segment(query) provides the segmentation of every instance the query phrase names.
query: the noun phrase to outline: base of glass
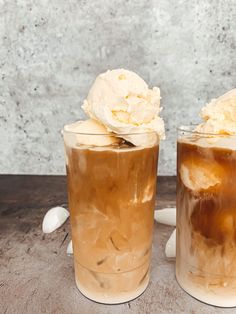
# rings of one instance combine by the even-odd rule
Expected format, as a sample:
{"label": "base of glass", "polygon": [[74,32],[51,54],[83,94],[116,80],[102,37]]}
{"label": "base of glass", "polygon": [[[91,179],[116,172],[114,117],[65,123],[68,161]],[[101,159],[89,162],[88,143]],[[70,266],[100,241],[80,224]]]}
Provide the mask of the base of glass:
{"label": "base of glass", "polygon": [[177,273],[176,274],[176,279],[180,287],[191,296],[200,301],[207,304],[219,307],[229,308],[236,307],[236,297],[235,299],[236,292],[236,288],[232,295],[226,295],[222,296],[221,292],[219,289],[219,293],[216,293],[211,291],[207,291],[204,288],[200,289],[199,287],[195,286],[192,284],[188,283],[180,278],[179,277]]}
{"label": "base of glass", "polygon": [[133,300],[141,295],[146,289],[149,283],[149,278],[147,278],[136,290],[127,292],[118,292],[116,295],[115,293],[111,294],[98,292],[93,292],[88,290],[76,280],[76,285],[80,292],[86,297],[91,300],[99,303],[108,304],[118,304],[127,302]]}

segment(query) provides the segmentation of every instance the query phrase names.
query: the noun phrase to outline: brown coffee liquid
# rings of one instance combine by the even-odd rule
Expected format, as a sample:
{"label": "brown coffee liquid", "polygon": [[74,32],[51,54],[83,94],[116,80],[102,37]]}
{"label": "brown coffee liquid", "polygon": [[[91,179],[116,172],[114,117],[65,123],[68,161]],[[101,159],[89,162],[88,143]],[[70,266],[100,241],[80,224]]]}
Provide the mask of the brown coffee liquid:
{"label": "brown coffee liquid", "polygon": [[131,298],[140,289],[148,283],[152,238],[154,207],[156,191],[156,182],[158,146],[143,148],[123,146],[116,149],[94,148],[79,147],[75,148],[66,147],[68,160],[67,170],[69,203],[75,264],[76,282],[82,293],[99,302],[114,303]]}
{"label": "brown coffee liquid", "polygon": [[[202,300],[208,303],[207,294],[210,293],[212,298],[223,298],[218,305],[227,306],[227,299],[224,299],[226,294],[229,297],[236,296],[236,152],[230,149],[213,147],[203,147],[193,143],[178,141],[178,155],[177,168],[178,172],[177,181],[177,247],[176,270],[177,278],[183,288],[188,292],[194,296],[201,299],[198,294],[202,292],[205,296]],[[199,292],[195,295],[194,289]],[[215,304],[215,301],[210,301],[211,304]]]}

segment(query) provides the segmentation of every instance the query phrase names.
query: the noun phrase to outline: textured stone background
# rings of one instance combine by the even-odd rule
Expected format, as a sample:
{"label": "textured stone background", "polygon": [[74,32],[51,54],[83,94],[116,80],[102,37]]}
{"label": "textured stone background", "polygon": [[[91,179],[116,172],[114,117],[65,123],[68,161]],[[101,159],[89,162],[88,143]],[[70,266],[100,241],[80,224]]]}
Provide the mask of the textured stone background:
{"label": "textured stone background", "polygon": [[175,148],[176,126],[196,119],[200,107],[208,100],[236,86],[236,0],[195,0],[191,1],[175,0],[147,0],[131,1],[100,0],[86,1],[78,0],[42,1],[16,0],[0,0],[0,152],[0,173],[18,173],[55,174],[64,173],[63,145],[60,134],[60,130],[64,124],[83,117],[80,106],[93,80],[97,74],[109,68],[124,67],[137,72],[151,85],[160,86],[162,93],[163,116],[166,122],[167,140],[162,145],[159,168],[159,174],[175,174]]}

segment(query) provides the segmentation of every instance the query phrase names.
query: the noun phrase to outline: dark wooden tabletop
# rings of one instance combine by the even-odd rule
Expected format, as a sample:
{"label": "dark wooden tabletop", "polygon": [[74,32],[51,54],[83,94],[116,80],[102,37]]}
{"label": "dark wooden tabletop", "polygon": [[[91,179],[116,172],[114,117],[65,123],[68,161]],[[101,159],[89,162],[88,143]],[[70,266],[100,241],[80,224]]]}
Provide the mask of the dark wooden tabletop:
{"label": "dark wooden tabletop", "polygon": [[[0,313],[52,313],[81,314],[100,313],[104,314],[109,313],[115,314],[122,313],[184,313],[235,313],[234,309],[225,310],[206,305],[187,295],[177,284],[174,273],[174,261],[167,260],[164,253],[165,244],[174,227],[162,225],[155,222],[154,231],[151,280],[149,286],[145,293],[135,300],[128,303],[114,306],[97,304],[83,297],[75,286],[73,268],[73,257],[67,257],[66,248],[70,238],[70,230],[68,221],[58,230],[50,234],[43,234],[41,226],[43,218],[48,209],[54,206],[61,205],[67,207],[66,180],[65,176],[16,176],[0,175]],[[156,209],[175,206],[175,177],[158,177],[158,192]]]}

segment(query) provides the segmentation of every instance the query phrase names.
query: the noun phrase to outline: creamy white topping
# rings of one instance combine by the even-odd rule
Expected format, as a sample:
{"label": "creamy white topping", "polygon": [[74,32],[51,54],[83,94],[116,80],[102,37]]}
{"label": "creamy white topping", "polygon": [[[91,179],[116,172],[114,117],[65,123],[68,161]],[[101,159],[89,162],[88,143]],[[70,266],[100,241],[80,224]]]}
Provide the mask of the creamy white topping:
{"label": "creamy white topping", "polygon": [[78,121],[74,123],[64,126],[64,137],[66,142],[69,146],[74,147],[80,144],[84,145],[93,146],[108,146],[120,142],[120,139],[116,137],[110,132],[108,132],[106,128],[96,120],[89,119],[84,121]]}
{"label": "creamy white topping", "polygon": [[203,123],[199,125],[196,129],[197,132],[207,133],[222,134],[236,134],[236,89],[234,89],[216,99],[214,99],[208,104],[202,108],[200,115],[204,121]]}
{"label": "creamy white topping", "polygon": [[160,105],[160,90],[156,87],[149,89],[145,81],[133,72],[122,69],[116,69],[99,75],[96,79],[90,90],[87,98],[84,102],[82,107],[89,117],[98,121],[104,125],[108,131],[120,134],[124,134],[123,138],[131,142],[135,145],[144,145],[146,141],[153,142],[153,136],[133,137],[126,134],[135,133],[140,133],[155,132],[161,139],[165,137],[164,124],[163,120],[158,116],[161,110]]}

